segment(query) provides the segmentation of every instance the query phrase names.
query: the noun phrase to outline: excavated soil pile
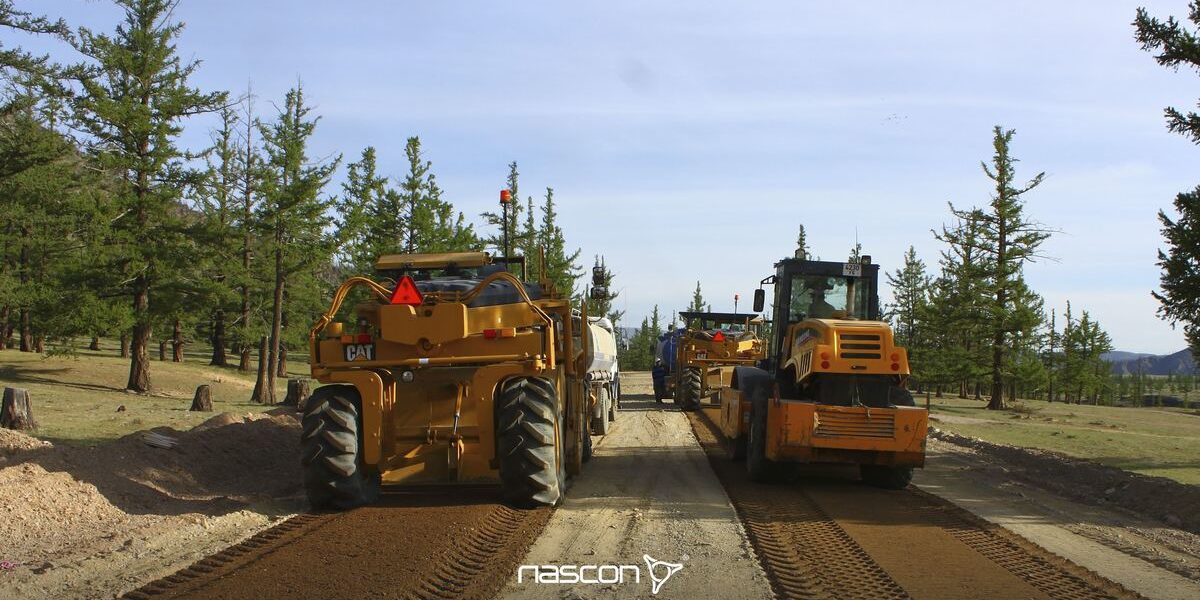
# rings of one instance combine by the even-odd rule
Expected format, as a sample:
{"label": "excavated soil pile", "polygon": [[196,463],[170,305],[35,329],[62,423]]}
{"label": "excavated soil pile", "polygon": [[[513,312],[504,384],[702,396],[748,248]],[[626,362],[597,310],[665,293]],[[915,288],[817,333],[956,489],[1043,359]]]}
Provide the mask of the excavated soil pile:
{"label": "excavated soil pile", "polygon": [[990,459],[1005,470],[1006,474],[1059,495],[1092,504],[1114,505],[1161,521],[1170,526],[1200,534],[1200,513],[1196,509],[1200,504],[1200,486],[1188,485],[1166,478],[1143,475],[1048,451],[1007,446],[931,428],[930,434],[933,438],[972,450]]}
{"label": "excavated soil pile", "polygon": [[298,455],[299,423],[289,410],[266,415],[220,415],[185,433],[162,427],[152,430],[178,441],[173,448],[151,447],[139,432],[97,447],[54,446],[26,435],[0,429],[0,525],[0,558],[38,571],[98,546],[141,539],[139,533],[192,523],[245,508],[258,501],[295,497],[300,493],[301,478]]}

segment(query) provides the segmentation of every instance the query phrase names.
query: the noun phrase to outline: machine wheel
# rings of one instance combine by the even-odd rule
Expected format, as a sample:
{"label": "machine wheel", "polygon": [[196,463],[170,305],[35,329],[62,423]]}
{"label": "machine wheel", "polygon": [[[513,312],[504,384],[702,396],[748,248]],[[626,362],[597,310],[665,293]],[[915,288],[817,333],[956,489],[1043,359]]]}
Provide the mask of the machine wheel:
{"label": "machine wheel", "polygon": [[688,369],[685,376],[684,383],[684,400],[681,407],[685,410],[695,410],[699,408],[700,404],[702,388],[702,378],[699,369]]}
{"label": "machine wheel", "polygon": [[601,416],[593,420],[593,429],[597,435],[606,435],[610,432],[613,413],[612,400],[607,388],[600,388],[598,401],[601,406]]}
{"label": "machine wheel", "polygon": [[308,400],[302,422],[302,462],[306,494],[312,507],[316,509],[331,508],[345,510],[377,501],[380,491],[380,478],[378,473],[369,473],[362,459],[362,451],[360,395],[355,387],[350,385],[329,385],[318,388]]}
{"label": "machine wheel", "polygon": [[912,479],[914,470],[910,467],[898,467],[875,465],[860,465],[860,471],[863,482],[874,487],[896,490],[907,488]]}
{"label": "machine wheel", "polygon": [[734,462],[745,461],[747,454],[747,436],[743,434],[733,439],[731,448],[730,449],[730,457]]}
{"label": "machine wheel", "polygon": [[766,398],[754,400],[749,431],[745,445],[745,460],[750,479],[762,483],[769,483],[778,480],[780,476],[780,465],[769,459],[765,456],[767,422],[767,411]]}
{"label": "machine wheel", "polygon": [[556,504],[561,500],[563,477],[556,437],[561,440],[561,427],[558,419],[556,391],[549,381],[539,378],[515,378],[504,382],[499,396],[497,429],[501,484],[505,501],[516,506],[527,507]]}
{"label": "machine wheel", "polygon": [[581,452],[581,462],[586,463],[590,461],[593,456],[593,444],[592,435],[585,431],[583,438]]}

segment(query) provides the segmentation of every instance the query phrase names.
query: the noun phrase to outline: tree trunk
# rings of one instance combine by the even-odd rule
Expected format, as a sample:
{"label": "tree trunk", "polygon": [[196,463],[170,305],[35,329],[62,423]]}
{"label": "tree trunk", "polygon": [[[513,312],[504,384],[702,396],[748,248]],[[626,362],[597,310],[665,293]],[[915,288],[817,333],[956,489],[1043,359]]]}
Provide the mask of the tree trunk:
{"label": "tree trunk", "polygon": [[285,283],[283,266],[282,245],[283,240],[281,227],[277,225],[275,237],[275,286],[273,300],[273,314],[270,338],[269,359],[267,365],[267,394],[270,405],[275,403],[274,391],[279,352],[281,346],[282,308],[283,292]]}
{"label": "tree trunk", "polygon": [[217,366],[227,366],[227,361],[225,349],[226,342],[225,335],[225,316],[223,310],[219,309],[215,313],[213,326],[212,345],[212,355],[210,365]]}
{"label": "tree trunk", "polygon": [[199,412],[213,412],[211,393],[210,385],[201,385],[197,387],[192,404],[189,410]]}
{"label": "tree trunk", "polygon": [[184,342],[181,323],[180,319],[176,318],[173,325],[172,348],[172,362],[183,362],[183,354]]}
{"label": "tree trunk", "polygon": [[241,344],[239,350],[239,359],[238,372],[249,372],[250,368],[251,348],[249,344]]}
{"label": "tree trunk", "polygon": [[7,347],[8,320],[11,313],[11,308],[6,305],[1,307],[0,308],[0,350],[5,350]]}
{"label": "tree trunk", "polygon": [[292,378],[288,382],[287,394],[283,403],[284,405],[293,406],[302,411],[310,394],[310,380],[305,378]]}
{"label": "tree trunk", "polygon": [[16,430],[31,430],[36,428],[37,424],[33,417],[31,402],[27,390],[19,388],[12,388],[6,387],[3,391],[2,401],[0,401],[0,427]]}
{"label": "tree trunk", "polygon": [[283,378],[287,378],[287,353],[288,353],[286,345],[281,343],[279,356],[278,358],[277,377]]}
{"label": "tree trunk", "polygon": [[130,371],[126,389],[134,392],[145,393],[151,390],[149,370],[148,347],[151,334],[151,326],[149,320],[149,285],[143,275],[136,280],[136,291],[133,300],[133,308],[135,323],[132,333]]}
{"label": "tree trunk", "polygon": [[267,337],[263,336],[260,340],[258,365],[256,382],[252,393],[251,402],[262,404],[269,404],[273,402],[273,397],[268,395],[266,388],[268,381],[267,373],[268,369],[268,344]]}
{"label": "tree trunk", "polygon": [[89,345],[89,350],[96,351],[100,351],[100,342],[98,337],[93,336]]}
{"label": "tree trunk", "polygon": [[45,343],[44,336],[40,335],[34,335],[34,341],[33,348],[35,353],[45,354]]}
{"label": "tree trunk", "polygon": [[159,361],[167,361],[166,354],[166,349],[167,341],[162,339],[159,343]]}
{"label": "tree trunk", "polygon": [[20,337],[19,348],[21,352],[33,352],[32,341],[33,343],[30,316],[28,309],[21,308],[19,312],[19,335]]}
{"label": "tree trunk", "polygon": [[122,332],[120,338],[120,358],[130,358],[130,343],[129,334],[125,332]]}

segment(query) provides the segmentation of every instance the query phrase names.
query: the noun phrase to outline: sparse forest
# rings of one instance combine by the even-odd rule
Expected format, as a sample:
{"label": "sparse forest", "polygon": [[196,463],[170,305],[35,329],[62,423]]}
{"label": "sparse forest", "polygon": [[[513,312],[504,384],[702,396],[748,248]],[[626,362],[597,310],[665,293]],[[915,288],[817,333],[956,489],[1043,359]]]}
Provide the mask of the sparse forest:
{"label": "sparse forest", "polygon": [[[10,46],[0,46],[0,232],[0,347],[30,352],[68,352],[82,342],[97,348],[99,338],[119,338],[121,356],[129,358],[128,390],[145,393],[153,388],[152,359],[182,361],[184,346],[200,341],[212,347],[211,364],[248,371],[256,353],[261,365],[252,399],[274,404],[275,377],[287,376],[288,351],[304,350],[310,322],[325,309],[334,288],[345,276],[370,273],[379,254],[481,250],[526,255],[533,278],[543,269],[561,293],[576,295],[580,250],[572,250],[559,223],[554,189],[546,188],[540,204],[531,197],[520,203],[518,163],[510,163],[506,186],[515,200],[506,216],[484,213],[481,232],[444,194],[418,137],[408,138],[404,157],[379,157],[372,146],[353,153],[354,160],[313,156],[310,145],[321,119],[299,81],[282,99],[258,98],[252,93],[197,89],[191,81],[200,61],[181,57],[175,45],[186,30],[172,15],[178,0],[115,0],[125,19],[104,33],[17,10],[9,1],[0,1],[0,26],[53,39],[76,60],[65,64]],[[206,148],[184,148],[179,140],[184,127],[201,115],[216,121]],[[388,177],[389,164],[401,159],[407,170],[400,179]],[[278,107],[263,115],[255,111],[257,104]],[[340,190],[330,183],[344,170]],[[70,297],[71,311],[61,309],[64,297]],[[608,303],[602,313],[619,319]]]}

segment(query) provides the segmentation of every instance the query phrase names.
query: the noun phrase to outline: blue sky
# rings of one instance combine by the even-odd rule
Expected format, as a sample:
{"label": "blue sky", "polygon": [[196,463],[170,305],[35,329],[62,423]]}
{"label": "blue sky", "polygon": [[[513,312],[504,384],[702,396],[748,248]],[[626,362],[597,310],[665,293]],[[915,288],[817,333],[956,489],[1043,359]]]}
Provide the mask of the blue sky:
{"label": "blue sky", "polygon": [[[1186,2],[928,2],[883,3],[775,2],[425,2],[274,0],[183,0],[176,15],[187,24],[179,49],[204,62],[194,81],[205,88],[242,90],[251,82],[263,113],[300,79],[321,117],[313,154],[356,157],[365,145],[376,146],[385,172],[402,177],[404,139],[419,134],[447,197],[471,218],[494,207],[510,161],[519,162],[523,196],[554,186],[568,243],[581,248],[587,265],[600,253],[614,270],[627,325],[635,325],[656,304],[666,313],[685,306],[698,279],[714,309],[731,309],[735,292],[745,301],[776,259],[792,253],[798,224],[805,223],[814,252],[827,260],[845,258],[856,237],[885,270],[895,269],[909,244],[933,268],[941,248],[930,232],[948,219],[947,201],[963,206],[988,202],[989,186],[978,165],[989,157],[992,125],[1014,128],[1019,177],[1046,171],[1047,181],[1027,196],[1027,214],[1059,232],[1043,248],[1053,259],[1028,266],[1026,275],[1050,306],[1089,310],[1110,333],[1117,349],[1164,353],[1184,348],[1182,334],[1155,318],[1156,251],[1162,244],[1155,215],[1178,192],[1200,184],[1200,149],[1164,129],[1162,107],[1192,107],[1199,96],[1196,73],[1165,71],[1134,43],[1131,22],[1139,4],[1160,16],[1186,14]],[[72,22],[110,30],[117,15],[107,3],[81,0],[18,3],[18,7],[59,11]],[[186,141],[199,146],[211,123],[199,118],[189,125]]]}

